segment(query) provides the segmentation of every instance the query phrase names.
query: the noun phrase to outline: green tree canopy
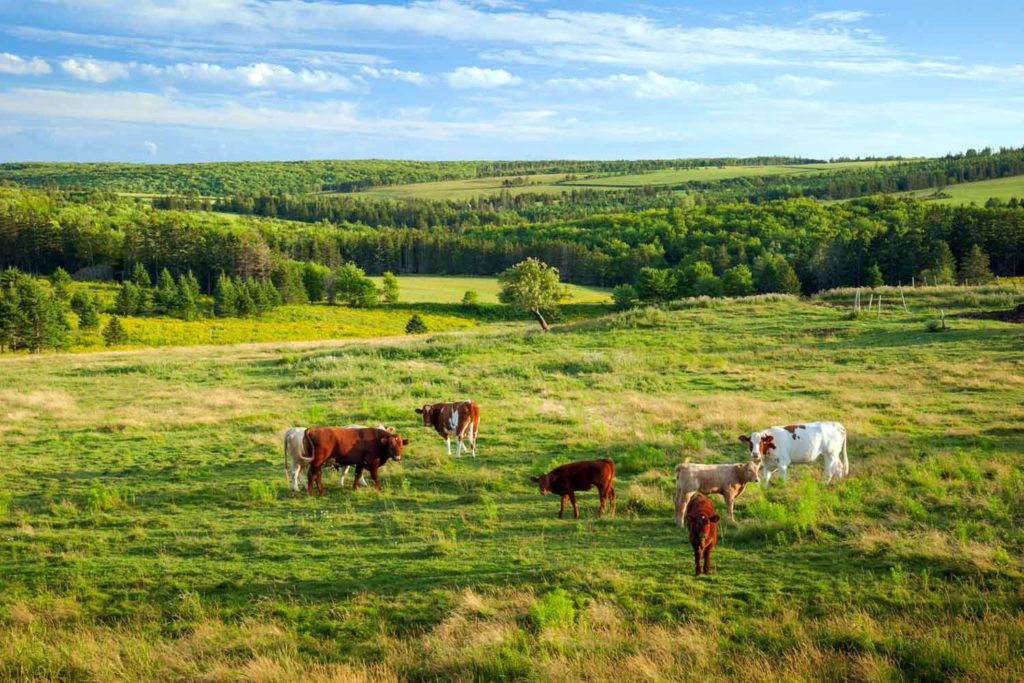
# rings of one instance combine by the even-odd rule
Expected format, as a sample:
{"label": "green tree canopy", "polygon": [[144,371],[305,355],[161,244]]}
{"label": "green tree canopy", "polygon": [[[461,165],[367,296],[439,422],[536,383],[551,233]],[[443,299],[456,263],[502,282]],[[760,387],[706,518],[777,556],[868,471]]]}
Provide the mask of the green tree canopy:
{"label": "green tree canopy", "polygon": [[558,270],[537,259],[531,257],[512,266],[499,274],[498,279],[501,290],[498,297],[501,302],[531,313],[536,317],[543,330],[547,331],[549,327],[541,312],[545,308],[551,307],[568,297],[568,289],[560,283]]}

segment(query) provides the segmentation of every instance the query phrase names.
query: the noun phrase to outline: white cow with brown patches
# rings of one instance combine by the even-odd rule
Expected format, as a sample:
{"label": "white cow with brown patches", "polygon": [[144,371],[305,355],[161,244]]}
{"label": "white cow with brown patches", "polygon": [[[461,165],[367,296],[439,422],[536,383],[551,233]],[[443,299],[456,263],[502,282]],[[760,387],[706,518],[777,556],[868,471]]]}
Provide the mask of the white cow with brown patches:
{"label": "white cow with brown patches", "polygon": [[788,469],[791,464],[815,462],[822,455],[827,482],[831,483],[834,478],[843,478],[850,472],[847,454],[847,434],[844,426],[837,422],[809,422],[782,426],[775,426],[745,435],[740,435],[739,440],[747,446],[751,457],[762,465],[763,484],[767,486],[773,473],[777,471],[782,479],[786,479]]}
{"label": "white cow with brown patches", "polygon": [[478,404],[472,401],[459,401],[461,402],[426,404],[420,408],[415,409],[415,413],[421,415],[423,419],[424,426],[433,426],[437,432],[446,442],[447,454],[451,456],[451,435],[456,435],[457,445],[455,458],[459,458],[464,448],[464,439],[469,438],[471,454],[475,458],[476,441],[478,433],[480,418],[480,412]]}

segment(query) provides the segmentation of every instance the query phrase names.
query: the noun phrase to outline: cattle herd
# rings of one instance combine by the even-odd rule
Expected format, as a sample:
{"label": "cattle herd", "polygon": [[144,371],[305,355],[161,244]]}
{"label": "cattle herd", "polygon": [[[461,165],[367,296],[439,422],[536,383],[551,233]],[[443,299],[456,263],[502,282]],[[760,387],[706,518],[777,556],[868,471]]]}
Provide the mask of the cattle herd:
{"label": "cattle herd", "polygon": [[[849,472],[846,429],[838,422],[808,422],[764,429],[738,438],[749,448],[749,461],[735,464],[694,464],[687,461],[675,467],[675,523],[688,529],[697,575],[710,573],[712,551],[717,541],[717,525],[720,519],[708,494],[716,493],[723,496],[730,521],[735,522],[734,502],[748,483],[758,482],[766,487],[776,472],[784,481],[790,465],[813,462],[822,456],[827,483],[846,476]],[[364,473],[368,470],[375,486],[379,489],[378,469],[390,460],[401,461],[404,446],[409,442],[393,428],[379,424],[375,427],[362,426],[292,428],[285,433],[284,442],[286,476],[294,493],[299,491],[298,479],[303,469],[307,469],[307,492],[312,497],[314,485],[323,496],[322,469],[328,465],[339,469],[341,486],[350,467],[355,466],[353,489],[366,484]],[[541,494],[552,492],[562,497],[558,518],[563,517],[567,500],[571,502],[575,519],[580,517],[575,493],[597,488],[600,499],[599,515],[609,506],[614,515],[616,495],[614,487],[614,463],[608,458],[567,463],[529,479],[537,484]],[[479,405],[472,401],[428,404],[414,410],[422,417],[424,426],[433,427],[444,440],[450,456],[452,435],[457,439],[455,458],[460,458],[468,440],[470,454],[475,458],[480,419]]]}

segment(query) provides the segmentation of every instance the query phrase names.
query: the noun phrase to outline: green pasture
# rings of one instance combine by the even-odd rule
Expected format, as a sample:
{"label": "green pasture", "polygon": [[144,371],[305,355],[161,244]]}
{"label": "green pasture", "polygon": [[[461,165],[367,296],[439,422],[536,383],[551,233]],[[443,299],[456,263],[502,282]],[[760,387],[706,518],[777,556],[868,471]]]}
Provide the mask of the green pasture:
{"label": "green pasture", "polygon": [[949,185],[941,190],[947,197],[931,199],[932,195],[936,192],[934,188],[907,193],[921,199],[927,199],[944,204],[967,204],[974,203],[982,206],[992,197],[1007,201],[1015,197],[1024,201],[1024,175],[982,181]]}
{"label": "green pasture", "polygon": [[[545,335],[531,323],[423,338],[293,346],[270,344],[0,358],[0,414],[6,456],[0,461],[0,678],[14,680],[488,681],[493,680],[772,680],[1009,681],[1024,678],[1024,450],[1024,339],[1020,325],[949,317],[946,332],[926,331],[936,313],[1017,305],[1024,290],[1011,286],[972,292],[910,291],[907,311],[885,306],[882,315],[848,319],[844,293],[807,302],[783,296],[678,302],[671,310],[643,309],[561,324]],[[818,465],[795,466],[784,486],[750,487],[737,502],[738,526],[723,522],[712,576],[696,579],[685,534],[672,524],[672,466],[679,461],[736,462],[745,457],[736,436],[764,426],[814,419],[840,419],[849,430],[851,478],[827,488]],[[285,482],[281,435],[290,426],[382,421],[411,440],[402,462],[385,465],[382,491],[339,489],[332,471],[325,498],[294,497]],[[617,465],[618,514],[599,520],[595,493],[581,493],[582,520],[556,520],[557,499],[539,496],[527,478],[565,461],[609,456]],[[483,407],[477,458],[455,461],[412,410],[423,402],[474,398]]]}
{"label": "green pasture", "polygon": [[[407,303],[460,303],[466,291],[477,291],[480,303],[497,303],[500,289],[497,278],[492,277],[413,275],[399,275],[400,301]],[[566,302],[577,303],[610,302],[610,289],[569,284],[568,288],[570,297]],[[370,277],[376,285],[381,286],[381,277]]]}

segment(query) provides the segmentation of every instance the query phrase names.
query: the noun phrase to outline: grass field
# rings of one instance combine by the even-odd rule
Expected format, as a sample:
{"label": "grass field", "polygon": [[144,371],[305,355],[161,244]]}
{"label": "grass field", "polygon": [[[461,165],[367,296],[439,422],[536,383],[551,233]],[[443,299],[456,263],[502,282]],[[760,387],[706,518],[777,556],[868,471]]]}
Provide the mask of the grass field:
{"label": "grass field", "polygon": [[[943,189],[943,193],[950,196],[932,200],[938,203],[947,204],[964,204],[975,203],[983,206],[987,200],[994,197],[1006,201],[1015,197],[1024,201],[1024,175],[967,183],[948,185]],[[926,199],[935,192],[935,188],[907,193],[918,198]]]}
{"label": "grass field", "polygon": [[[432,333],[467,329],[478,325],[525,317],[497,304],[498,283],[495,277],[399,276],[400,304],[369,309],[354,309],[323,304],[286,305],[255,318],[212,318],[212,301],[207,298],[202,302],[205,317],[191,321],[165,316],[134,316],[123,319],[130,341],[124,348],[296,341],[393,336],[404,334],[405,326],[412,314],[420,314]],[[577,318],[600,312],[601,306],[573,306],[609,302],[608,290],[569,284],[570,298],[562,312],[562,317]],[[101,314],[101,327],[90,333],[72,333],[70,350],[77,352],[105,349],[100,331],[110,318],[110,314]],[[104,306],[113,307],[118,286],[104,283],[74,283],[73,288],[87,288],[99,295]],[[458,305],[467,290],[477,291],[482,306],[470,309]],[[72,325],[77,328],[77,317],[71,314]],[[382,278],[371,278],[379,285]]]}
{"label": "grass field", "polygon": [[[400,301],[410,303],[460,303],[465,292],[471,290],[477,292],[481,303],[497,303],[500,288],[496,277],[406,275],[398,276],[400,291]],[[566,302],[579,303],[610,302],[610,290],[601,288],[576,285],[567,285],[571,297]],[[378,277],[373,277],[374,282],[379,286],[382,280]]]}
{"label": "grass field", "polygon": [[[1024,340],[1019,326],[983,320],[953,320],[945,333],[924,331],[936,308],[1006,307],[1024,300],[1024,289],[1005,288],[910,291],[910,314],[886,309],[882,316],[849,320],[841,307],[783,297],[683,302],[671,311],[648,309],[567,324],[543,335],[530,324],[414,340],[321,344],[299,349],[272,345],[0,358],[0,420],[7,456],[0,461],[0,678],[18,680],[722,680],[1020,680],[1024,675],[1024,443]],[[713,575],[695,580],[685,534],[671,524],[671,466],[683,459],[729,463],[743,457],[736,436],[758,427],[812,418],[843,420],[850,433],[851,478],[827,489],[816,466],[793,467],[789,483],[765,490],[753,485],[737,502],[738,527],[723,522]],[[280,435],[291,425],[381,421],[412,439],[402,463],[384,467],[382,492],[339,490],[332,473],[326,498],[292,497],[283,474]],[[556,520],[557,499],[540,497],[526,478],[559,462],[609,456],[617,462],[618,515],[597,520],[594,493],[581,494],[582,520]],[[453,461],[411,410],[426,401],[473,397],[483,405],[478,458]]]}
{"label": "grass field", "polygon": [[560,194],[581,187],[596,189],[619,189],[646,186],[675,185],[691,181],[711,181],[742,177],[773,175],[802,175],[898,163],[897,161],[860,161],[825,164],[746,166],[735,166],[661,170],[637,174],[579,176],[569,181],[566,174],[542,174],[526,176],[531,184],[505,188],[502,183],[512,177],[480,178],[386,186],[364,191],[358,194],[395,199],[468,199],[483,195],[496,194],[506,190],[513,194],[530,193]]}

